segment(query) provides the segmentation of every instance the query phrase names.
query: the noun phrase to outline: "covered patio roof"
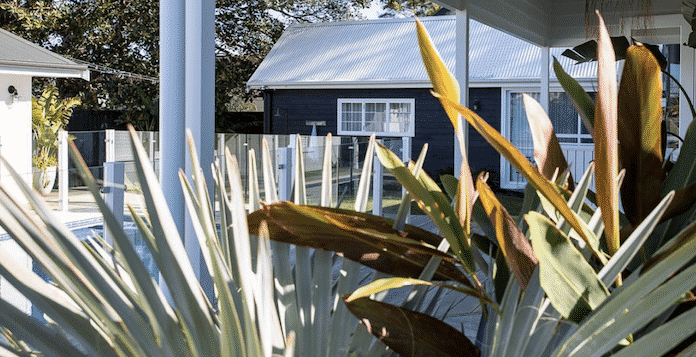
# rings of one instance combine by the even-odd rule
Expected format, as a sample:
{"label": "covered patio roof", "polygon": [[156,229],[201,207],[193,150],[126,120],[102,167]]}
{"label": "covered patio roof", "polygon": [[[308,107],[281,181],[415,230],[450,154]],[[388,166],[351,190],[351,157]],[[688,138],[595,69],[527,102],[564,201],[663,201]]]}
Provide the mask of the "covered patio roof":
{"label": "covered patio roof", "polygon": [[[586,1],[582,0],[434,0],[434,2],[453,10],[467,10],[469,17],[538,45],[552,47],[574,46],[592,34],[587,31],[585,15]],[[631,5],[640,1],[604,0],[596,0],[592,3],[598,4],[611,33],[620,31],[625,26],[630,26],[625,19],[640,17],[648,15],[652,18],[681,13],[681,0],[667,0],[651,1],[652,6]],[[596,23],[596,17],[590,13],[590,24]],[[649,26],[650,17],[647,21]]]}

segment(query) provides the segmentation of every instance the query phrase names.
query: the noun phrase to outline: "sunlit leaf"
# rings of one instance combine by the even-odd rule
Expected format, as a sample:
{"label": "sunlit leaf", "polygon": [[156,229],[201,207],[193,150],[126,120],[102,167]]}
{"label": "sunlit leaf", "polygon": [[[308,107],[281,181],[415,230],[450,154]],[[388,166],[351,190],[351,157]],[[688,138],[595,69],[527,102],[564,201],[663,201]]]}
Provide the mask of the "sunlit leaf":
{"label": "sunlit leaf", "polygon": [[556,309],[565,317],[574,322],[579,322],[588,314],[605,300],[609,294],[607,289],[589,264],[566,236],[556,228],[550,220],[536,212],[531,212],[524,216],[530,228],[531,242],[539,262],[541,285]]}
{"label": "sunlit leaf", "polygon": [[566,201],[556,190],[553,184],[542,175],[538,171],[517,148],[475,113],[469,109],[452,102],[436,93],[432,93],[439,98],[444,107],[451,107],[457,109],[469,123],[476,130],[504,157],[535,187],[546,197],[576,231],[580,236],[584,240],[589,244],[589,238],[585,233],[585,229],[580,221],[567,205]]}
{"label": "sunlit leaf", "polygon": [[352,293],[343,298],[346,303],[352,302],[354,300],[370,296],[387,290],[410,286],[423,286],[442,287],[475,297],[492,305],[496,309],[495,303],[492,301],[479,290],[447,284],[444,284],[411,278],[406,278],[395,277],[391,278],[385,278],[379,279],[357,289]]}
{"label": "sunlit leaf", "polygon": [[477,187],[480,199],[487,214],[495,229],[498,242],[509,266],[523,289],[525,289],[533,273],[538,261],[527,238],[519,229],[517,225],[508,212],[498,200],[488,185],[480,178],[480,177],[477,181]]}
{"label": "sunlit leaf", "polygon": [[[525,93],[523,96],[524,105],[534,146],[534,156],[537,167],[542,174],[549,180],[553,177],[554,172],[564,172],[568,167],[568,165],[560,145],[554,131],[551,121],[539,103],[530,96]],[[569,190],[572,190],[574,186],[571,175]]]}
{"label": "sunlit leaf", "polygon": [[417,277],[433,255],[443,259],[434,278],[441,280],[451,280],[470,285],[469,280],[452,264],[457,261],[452,256],[434,249],[443,238],[429,232],[407,224],[403,231],[397,231],[392,228],[393,221],[386,218],[345,210],[311,206],[298,206],[288,202],[280,202],[263,206],[261,210],[251,213],[248,217],[251,234],[258,234],[257,229],[261,221],[267,221],[271,239],[301,246],[333,251],[343,254],[346,258],[356,261],[380,271],[397,276]]}
{"label": "sunlit leaf", "polygon": [[609,253],[611,254],[619,248],[619,215],[618,190],[615,179],[618,174],[617,121],[617,92],[615,58],[608,33],[601,15],[597,12],[599,19],[598,62],[598,92],[595,113],[595,126],[594,131],[597,199],[605,226],[605,232]]}
{"label": "sunlit leaf", "polygon": [[[460,89],[459,84],[456,79],[443,62],[441,57],[438,51],[435,47],[429,34],[421,22],[416,19],[417,32],[419,43],[419,47],[423,62],[435,91],[453,102],[460,103]],[[458,112],[452,108],[444,108],[456,132],[458,128]]]}
{"label": "sunlit leaf", "polygon": [[475,269],[474,259],[470,247],[470,243],[456,215],[450,206],[450,202],[425,172],[421,172],[418,179],[409,171],[395,154],[382,145],[378,145],[377,151],[378,157],[383,166],[388,169],[409,192],[421,210],[426,213],[450,244],[454,252],[462,261],[467,272],[473,276]]}
{"label": "sunlit leaf", "polygon": [[633,226],[637,226],[652,210],[660,200],[660,191],[654,188],[662,187],[663,179],[661,137],[662,108],[661,104],[662,90],[661,71],[658,62],[645,46],[631,46],[627,52],[618,95],[618,121],[619,159],[626,172],[627,176],[633,178],[624,183],[621,188],[621,199],[627,217]]}
{"label": "sunlit leaf", "polygon": [[405,357],[436,356],[479,356],[479,350],[465,335],[443,322],[430,316],[366,298],[360,298],[346,303],[349,310],[358,318],[371,334],[375,335],[384,343],[396,352]]}

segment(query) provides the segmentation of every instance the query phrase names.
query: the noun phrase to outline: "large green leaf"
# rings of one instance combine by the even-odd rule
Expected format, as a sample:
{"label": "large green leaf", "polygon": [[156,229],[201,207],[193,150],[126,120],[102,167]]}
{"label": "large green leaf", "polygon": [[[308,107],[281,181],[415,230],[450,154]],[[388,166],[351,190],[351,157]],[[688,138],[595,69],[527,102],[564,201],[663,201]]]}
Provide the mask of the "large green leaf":
{"label": "large green leaf", "polygon": [[455,213],[452,209],[449,201],[436,185],[431,185],[432,181],[424,172],[420,172],[418,180],[395,154],[380,144],[377,149],[378,157],[382,165],[386,167],[409,192],[421,210],[425,212],[449,242],[455,254],[459,257],[468,273],[473,275],[475,268],[474,260],[470,247],[469,237],[467,237]]}
{"label": "large green leaf", "polygon": [[358,318],[369,331],[396,352],[405,357],[436,356],[479,356],[479,350],[465,335],[443,322],[430,316],[366,298],[359,298],[351,301],[344,300],[350,312]]}
{"label": "large green leaf", "polygon": [[398,276],[417,277],[432,256],[443,259],[435,276],[436,279],[451,280],[470,285],[469,280],[452,264],[457,261],[451,256],[435,249],[442,238],[434,234],[416,227],[408,225],[401,231],[397,231],[392,228],[393,220],[368,214],[338,209],[310,206],[300,206],[287,202],[281,202],[264,206],[261,210],[251,213],[248,217],[250,234],[258,234],[257,227],[263,220],[268,223],[271,240],[338,252],[347,258],[371,267],[379,271]]}
{"label": "large green leaf", "polygon": [[527,238],[519,229],[517,225],[508,212],[498,200],[488,185],[480,177],[477,181],[477,187],[482,204],[490,220],[495,228],[498,244],[502,251],[508,264],[518,281],[523,290],[525,289],[534,271],[538,261]]}
{"label": "large green leaf", "polygon": [[607,30],[601,15],[597,12],[599,18],[598,59],[598,91],[595,114],[594,130],[596,177],[597,198],[605,226],[605,232],[609,253],[613,254],[619,247],[619,213],[618,190],[615,179],[618,175],[617,120],[617,88],[616,79],[615,56]]}
{"label": "large green leaf", "polygon": [[594,126],[594,102],[588,94],[577,81],[566,73],[556,58],[554,56],[554,61],[553,65],[554,71],[559,82],[563,87],[568,96],[572,101],[581,117],[587,129],[592,133]]}
{"label": "large green leaf", "polygon": [[627,217],[634,227],[638,225],[660,201],[660,192],[654,188],[662,186],[663,179],[661,139],[662,105],[661,107],[662,90],[661,73],[659,65],[649,50],[643,46],[631,46],[627,52],[618,95],[618,123],[619,157],[621,164],[626,170],[627,177],[634,178],[625,182],[621,188],[621,199]]}
{"label": "large green leaf", "polygon": [[544,177],[526,158],[521,152],[497,131],[475,113],[467,108],[463,107],[452,102],[436,93],[432,93],[439,98],[443,106],[456,108],[458,112],[464,116],[469,123],[473,127],[503,156],[543,195],[548,199],[570,225],[580,236],[584,240],[589,244],[590,240],[585,231],[586,231],[579,219],[567,205],[567,203],[560,193],[556,190],[554,184]]}
{"label": "large green leaf", "polygon": [[604,301],[609,294],[608,290],[582,255],[565,235],[556,228],[552,222],[537,212],[531,212],[524,216],[530,228],[532,245],[539,261],[541,285],[556,309],[565,317],[574,322],[580,322],[583,318]]}

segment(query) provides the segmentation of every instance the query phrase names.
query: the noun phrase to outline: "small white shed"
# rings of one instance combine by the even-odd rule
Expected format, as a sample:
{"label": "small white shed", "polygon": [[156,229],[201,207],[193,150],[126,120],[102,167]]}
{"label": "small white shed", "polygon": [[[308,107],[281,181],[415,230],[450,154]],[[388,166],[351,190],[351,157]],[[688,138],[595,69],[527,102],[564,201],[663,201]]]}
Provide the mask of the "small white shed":
{"label": "small white shed", "polygon": [[[31,93],[32,77],[42,77],[65,78],[71,77],[89,80],[89,72],[86,65],[78,64],[68,59],[21,38],[7,31],[0,29],[0,152],[15,170],[19,172],[27,183],[31,184],[32,174],[32,166],[31,153],[32,147],[31,124]],[[8,176],[7,169],[0,164],[0,181],[7,186],[12,195],[20,199],[20,195],[12,193],[17,190]]]}

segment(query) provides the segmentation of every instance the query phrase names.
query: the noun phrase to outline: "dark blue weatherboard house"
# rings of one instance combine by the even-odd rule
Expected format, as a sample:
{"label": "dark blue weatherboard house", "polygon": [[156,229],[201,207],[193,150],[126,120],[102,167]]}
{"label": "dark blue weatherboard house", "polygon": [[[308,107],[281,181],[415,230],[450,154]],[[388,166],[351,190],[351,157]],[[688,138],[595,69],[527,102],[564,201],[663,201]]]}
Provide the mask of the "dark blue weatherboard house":
{"label": "dark blue weatherboard house", "polygon": [[[453,129],[438,100],[431,95],[431,86],[422,62],[417,42],[414,19],[385,19],[375,20],[292,25],[284,33],[248,82],[248,89],[261,89],[264,96],[264,133],[310,135],[314,123],[318,135],[368,136],[374,133],[383,138],[406,138],[411,150],[405,156],[415,158],[425,142],[430,146],[424,169],[437,180],[438,174],[453,171],[455,150]],[[529,158],[533,156],[531,138],[521,98],[523,92],[539,95],[541,48],[472,20],[470,27],[470,83],[469,106],[522,150]],[[570,102],[552,75],[549,113],[564,148],[580,175],[593,155],[591,139]],[[470,129],[468,139],[469,163],[473,172],[490,171],[492,185],[507,189],[521,189],[525,180],[477,133]],[[453,70],[455,65],[454,16],[438,16],[421,19],[448,67]],[[556,56],[568,72],[590,91],[595,87],[596,69],[594,64],[573,65],[571,60],[560,56],[563,49],[552,49],[551,53]]]}

